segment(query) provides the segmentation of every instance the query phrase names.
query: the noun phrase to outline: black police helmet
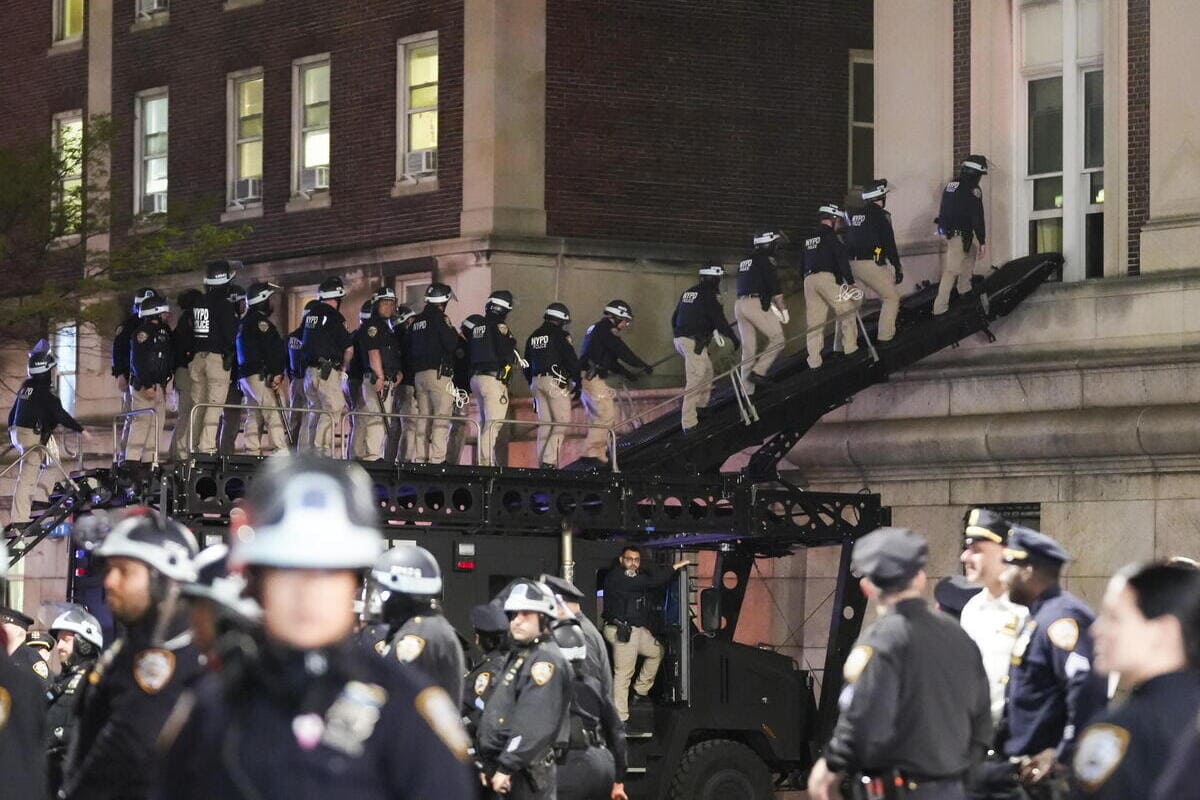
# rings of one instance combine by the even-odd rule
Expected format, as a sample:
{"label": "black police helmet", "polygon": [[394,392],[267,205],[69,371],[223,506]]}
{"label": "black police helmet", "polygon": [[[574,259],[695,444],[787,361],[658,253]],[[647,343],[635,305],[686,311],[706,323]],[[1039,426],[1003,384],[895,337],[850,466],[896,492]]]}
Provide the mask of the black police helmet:
{"label": "black police helmet", "polygon": [[224,259],[207,262],[206,268],[206,276],[203,283],[208,286],[218,286],[230,283],[236,274],[242,267],[242,262]]}
{"label": "black police helmet", "polygon": [[621,320],[632,321],[633,317],[631,306],[623,300],[615,299],[606,304],[604,311],[605,314]]}
{"label": "black police helmet", "polygon": [[570,311],[564,303],[554,302],[548,305],[544,313],[544,318],[548,320],[559,322],[563,324],[568,324],[571,320]]}
{"label": "black police helmet", "polygon": [[426,303],[437,305],[445,305],[452,299],[453,293],[452,288],[443,283],[432,283],[427,288],[424,295]]}
{"label": "black police helmet", "polygon": [[323,279],[318,287],[318,300],[324,300],[339,299],[344,297],[346,293],[344,283],[340,277],[333,276]]}
{"label": "black police helmet", "polygon": [[962,163],[960,168],[964,172],[974,173],[980,175],[984,175],[988,174],[988,162],[985,156],[977,154],[970,154]]}
{"label": "black police helmet", "polygon": [[488,298],[486,304],[486,310],[504,315],[513,310],[514,306],[514,298],[512,292],[505,290],[498,290],[491,293]]}

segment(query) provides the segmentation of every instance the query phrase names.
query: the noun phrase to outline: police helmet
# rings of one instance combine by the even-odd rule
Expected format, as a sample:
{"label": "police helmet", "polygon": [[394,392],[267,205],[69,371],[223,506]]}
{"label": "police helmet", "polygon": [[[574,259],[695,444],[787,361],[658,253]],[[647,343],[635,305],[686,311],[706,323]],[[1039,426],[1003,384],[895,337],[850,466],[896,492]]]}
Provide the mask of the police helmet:
{"label": "police helmet", "polygon": [[480,324],[485,322],[485,320],[480,314],[472,314],[465,318],[460,325],[460,327],[464,333],[469,338],[474,329]]}
{"label": "police helmet", "polygon": [[387,551],[376,561],[371,571],[371,578],[380,588],[389,592],[418,597],[435,597],[441,593],[443,584],[440,568],[436,560],[428,550],[415,544],[402,544]]}
{"label": "police helmet", "polygon": [[186,597],[206,599],[251,620],[257,620],[261,615],[261,609],[254,600],[242,596],[247,584],[244,578],[239,574],[231,574],[228,569],[229,549],[227,545],[220,543],[206,548],[197,555],[193,562],[197,576],[194,581],[184,584],[179,592]]}
{"label": "police helmet", "polygon": [[393,322],[398,325],[406,322],[415,316],[415,312],[407,305],[398,305],[395,310],[393,316]]}
{"label": "police helmet", "polygon": [[764,248],[779,244],[787,244],[788,238],[781,230],[773,229],[765,229],[755,234],[753,238],[753,244],[755,248]]}
{"label": "police helmet", "polygon": [[374,305],[373,301],[367,300],[360,306],[360,310],[358,316],[359,321],[362,322],[367,320],[372,316]]}
{"label": "police helmet", "polygon": [[573,662],[581,662],[585,660],[587,651],[586,642],[579,622],[575,619],[564,619],[556,622],[551,630],[555,642],[567,660]]}
{"label": "police helmet", "polygon": [[124,518],[109,531],[94,552],[100,558],[122,557],[138,560],[167,578],[181,583],[195,580],[195,569],[192,561],[198,550],[195,537],[189,529],[172,519],[167,519],[164,524],[157,514],[144,513]]}
{"label": "police helmet", "polygon": [[491,293],[488,298],[486,304],[486,310],[490,310],[505,314],[513,310],[514,306],[514,298],[512,292],[505,290],[498,290]]}
{"label": "police helmet", "polygon": [[227,294],[227,300],[232,303],[240,303],[247,302],[247,293],[245,288],[239,284],[232,283],[228,285]]}
{"label": "police helmet", "polygon": [[147,298],[158,293],[152,287],[141,287],[134,294],[132,302],[132,312],[137,315],[140,303]]}
{"label": "police helmet", "polygon": [[373,305],[386,300],[397,301],[397,296],[395,292],[391,287],[384,286],[375,290],[371,298]]}
{"label": "police helmet", "polygon": [[698,272],[701,277],[714,278],[722,278],[726,274],[722,265],[718,264],[714,264],[701,267]]}
{"label": "police helmet", "polygon": [[543,584],[528,579],[514,584],[504,602],[503,610],[507,613],[526,611],[533,611],[551,617],[555,617],[556,602],[552,592]]}
{"label": "police helmet", "polygon": [[329,300],[342,298],[346,295],[344,284],[341,278],[333,276],[321,281],[318,287],[318,292],[317,296],[319,300]]}
{"label": "police helmet", "polygon": [[984,175],[988,174],[988,164],[986,156],[975,154],[970,154],[961,164],[961,170],[966,171],[974,172],[980,175]]}
{"label": "police helmet", "polygon": [[247,303],[252,306],[264,303],[275,293],[282,287],[269,282],[256,282],[251,285],[247,293]]}
{"label": "police helmet", "polygon": [[441,283],[431,283],[427,288],[424,296],[426,303],[430,303],[436,305],[442,305],[447,303],[453,298],[453,291],[448,285]]}
{"label": "police helmet", "polygon": [[830,202],[821,205],[818,210],[819,217],[822,219],[838,219],[843,217],[842,209],[835,203]]}
{"label": "police helmet", "polygon": [[52,369],[57,366],[57,359],[53,354],[47,350],[38,350],[35,346],[35,350],[28,355],[27,370],[29,376],[33,376],[47,373]]}
{"label": "police helmet", "polygon": [[564,303],[554,302],[547,306],[544,315],[545,319],[557,321],[565,324],[571,321],[570,311]]}
{"label": "police helmet", "polygon": [[169,303],[166,297],[155,294],[142,300],[138,308],[138,315],[139,319],[145,319],[169,312]]}
{"label": "police helmet", "polygon": [[376,511],[371,481],[361,466],[305,454],[291,454],[270,459],[252,483],[247,497],[251,523],[248,535],[236,542],[230,560],[243,565],[291,569],[366,569],[374,564],[382,549],[383,541],[377,527]]}
{"label": "police helmet", "polygon": [[76,606],[68,609],[59,614],[49,626],[49,630],[53,635],[60,631],[70,632],[94,645],[98,649],[103,647],[103,633],[101,625],[97,618],[81,607]]}
{"label": "police helmet", "polygon": [[863,200],[870,201],[882,198],[890,192],[887,179],[880,178],[874,180],[863,189],[862,194]]}
{"label": "police helmet", "polygon": [[604,313],[622,320],[633,321],[632,308],[627,302],[617,299],[609,302],[604,309]]}
{"label": "police helmet", "polygon": [[209,262],[206,266],[206,276],[203,281],[205,285],[210,286],[224,285],[230,283],[236,274],[242,267],[242,262],[222,259]]}

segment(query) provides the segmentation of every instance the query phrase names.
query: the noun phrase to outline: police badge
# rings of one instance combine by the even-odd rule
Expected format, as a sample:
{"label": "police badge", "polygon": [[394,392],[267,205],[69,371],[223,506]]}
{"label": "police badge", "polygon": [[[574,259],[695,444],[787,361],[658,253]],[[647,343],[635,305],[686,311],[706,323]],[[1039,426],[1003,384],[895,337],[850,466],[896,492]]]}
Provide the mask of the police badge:
{"label": "police badge", "polygon": [[133,665],[134,678],[138,686],[147,694],[156,694],[163,689],[173,676],[175,665],[175,655],[171,651],[159,648],[153,648],[141,652],[134,658]]}
{"label": "police badge", "polygon": [[536,685],[542,686],[549,682],[553,675],[556,667],[553,663],[545,661],[540,661],[533,664],[530,671],[531,677]]}
{"label": "police badge", "polygon": [[491,673],[487,672],[481,672],[476,678],[474,684],[474,692],[477,696],[481,696],[487,689],[491,682]]}

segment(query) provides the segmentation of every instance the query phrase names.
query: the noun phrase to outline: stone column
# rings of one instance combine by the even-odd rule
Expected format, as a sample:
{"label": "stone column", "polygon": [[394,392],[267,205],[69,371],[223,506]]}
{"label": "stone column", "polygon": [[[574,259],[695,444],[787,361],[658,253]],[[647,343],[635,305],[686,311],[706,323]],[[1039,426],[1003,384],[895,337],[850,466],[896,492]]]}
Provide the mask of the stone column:
{"label": "stone column", "polygon": [[546,234],[545,193],[545,92],[546,0],[465,0],[463,189],[462,236],[504,234],[539,236]]}
{"label": "stone column", "polygon": [[1200,57],[1195,48],[1195,32],[1200,26],[1200,4],[1190,0],[1151,0],[1150,13],[1150,217],[1141,234],[1141,272],[1147,272],[1200,267],[1200,106],[1195,101],[1196,86],[1200,84]]}
{"label": "stone column", "polygon": [[[1009,3],[995,3],[988,0],[973,0],[971,12],[971,152],[986,155],[989,160],[989,175],[981,181],[987,218],[988,263],[999,265],[1011,259],[1014,252],[1014,182],[1022,179],[1014,173],[1013,159],[1015,131],[1013,125],[1013,21]],[[1022,229],[1016,236],[1025,236]]]}

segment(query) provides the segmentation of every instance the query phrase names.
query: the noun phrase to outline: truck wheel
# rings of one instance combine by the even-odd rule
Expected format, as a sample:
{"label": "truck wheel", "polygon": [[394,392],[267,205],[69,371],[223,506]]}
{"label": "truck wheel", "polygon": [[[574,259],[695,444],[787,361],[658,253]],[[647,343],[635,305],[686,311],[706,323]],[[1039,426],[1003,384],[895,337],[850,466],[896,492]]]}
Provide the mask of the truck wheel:
{"label": "truck wheel", "polygon": [[690,747],[685,753],[671,782],[669,793],[670,800],[771,800],[774,790],[772,774],[766,764],[750,748],[736,741],[719,739],[705,741]]}

